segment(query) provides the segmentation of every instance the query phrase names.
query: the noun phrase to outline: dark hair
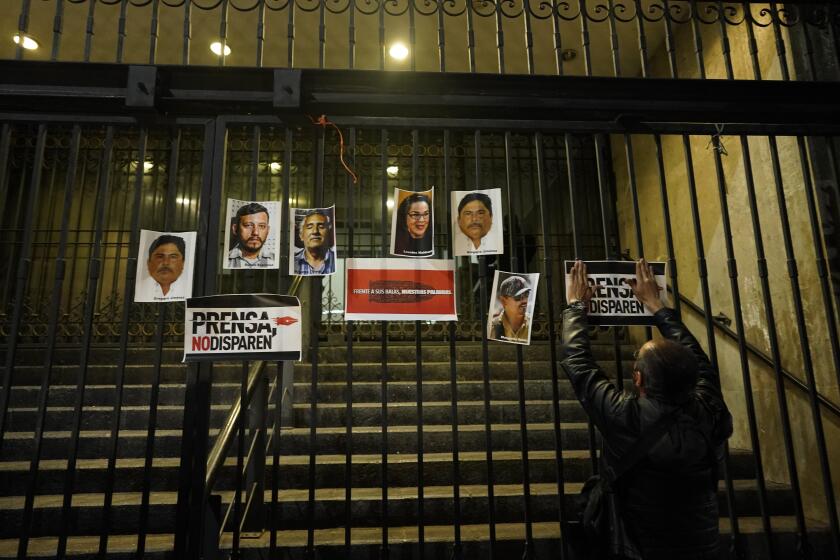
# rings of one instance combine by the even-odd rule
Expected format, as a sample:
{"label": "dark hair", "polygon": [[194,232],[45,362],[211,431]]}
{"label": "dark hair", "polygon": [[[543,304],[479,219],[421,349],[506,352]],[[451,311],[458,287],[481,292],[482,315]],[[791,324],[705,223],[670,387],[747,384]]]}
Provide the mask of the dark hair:
{"label": "dark hair", "polygon": [[463,197],[459,203],[457,210],[459,215],[465,205],[473,201],[478,201],[482,203],[488,210],[491,215],[493,214],[491,198],[487,195],[483,193],[475,192],[471,192]]}
{"label": "dark hair", "polygon": [[689,349],[678,343],[668,339],[654,339],[645,344],[640,352],[634,367],[644,375],[644,384],[646,393],[651,397],[666,401],[681,402],[685,400],[697,382],[698,374],[698,367],[696,357]]}
{"label": "dark hair", "polygon": [[431,213],[432,211],[432,203],[430,198],[424,194],[415,192],[405,198],[400,204],[397,210],[397,233],[403,232],[407,232],[407,215],[412,204],[421,202],[427,204]]}
{"label": "dark hair", "polygon": [[169,234],[164,234],[155,239],[151,244],[148,251],[148,259],[150,260],[153,253],[159,246],[166,244],[174,244],[178,249],[183,259],[185,259],[185,242],[182,237]]}
{"label": "dark hair", "polygon": [[265,206],[256,202],[251,202],[239,208],[236,214],[235,224],[238,224],[239,220],[242,216],[250,215],[260,213],[266,213],[270,219],[270,214]]}

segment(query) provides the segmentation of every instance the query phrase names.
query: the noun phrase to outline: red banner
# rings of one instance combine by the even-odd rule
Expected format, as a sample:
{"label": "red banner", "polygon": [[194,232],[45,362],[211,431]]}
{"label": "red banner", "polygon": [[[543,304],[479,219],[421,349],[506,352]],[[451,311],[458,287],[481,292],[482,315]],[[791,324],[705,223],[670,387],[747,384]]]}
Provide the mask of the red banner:
{"label": "red banner", "polygon": [[454,263],[450,260],[364,259],[347,259],[345,306],[345,320],[457,320],[455,300]]}

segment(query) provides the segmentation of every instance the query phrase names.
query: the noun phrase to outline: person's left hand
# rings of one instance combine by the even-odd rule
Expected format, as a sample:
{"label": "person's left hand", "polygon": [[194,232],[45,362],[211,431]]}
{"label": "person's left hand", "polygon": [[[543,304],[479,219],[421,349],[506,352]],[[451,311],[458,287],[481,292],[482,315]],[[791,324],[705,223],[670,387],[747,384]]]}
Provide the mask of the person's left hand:
{"label": "person's left hand", "polygon": [[581,260],[576,260],[570,272],[570,281],[567,290],[567,303],[571,303],[575,301],[582,301],[588,309],[590,299],[592,298],[593,292],[592,288],[588,285],[586,266]]}

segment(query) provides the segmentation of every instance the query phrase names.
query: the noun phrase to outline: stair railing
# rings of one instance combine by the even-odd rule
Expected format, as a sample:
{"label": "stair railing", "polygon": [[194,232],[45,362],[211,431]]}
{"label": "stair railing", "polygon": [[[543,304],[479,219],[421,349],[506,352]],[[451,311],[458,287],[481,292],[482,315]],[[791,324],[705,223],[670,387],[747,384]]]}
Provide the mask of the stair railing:
{"label": "stair railing", "polygon": [[[238,491],[229,503],[224,515],[221,514],[221,498],[212,492],[238,430],[243,414],[247,414],[251,437],[242,466],[243,486],[245,490],[245,507],[240,518],[239,533],[245,530],[261,532],[267,526],[264,503],[264,469],[267,451],[278,434],[272,432],[271,438],[266,437],[266,421],[268,405],[275,391],[283,390],[280,375],[276,377],[272,386],[268,386],[265,360],[251,362],[247,375],[246,389],[243,395],[241,390],[233,403],[208,455],[205,482],[205,502],[208,508],[205,517],[204,559],[219,558],[219,544],[232,511],[239,498]],[[288,295],[296,295],[303,277],[296,276],[288,291]],[[281,414],[281,410],[275,410],[275,414]]]}
{"label": "stair railing", "polygon": [[[728,327],[727,323],[730,322],[724,315],[720,314],[711,317],[713,326],[728,338],[737,341],[738,337],[737,333]],[[746,343],[747,350],[752,355],[766,365],[772,368],[774,364],[772,358],[750,343]],[[821,405],[828,411],[840,419],[840,406],[817,391],[817,397]],[[809,390],[807,385],[789,371],[780,367],[780,370],[785,379],[793,386],[805,393]],[[706,314],[704,310],[684,295],[680,293],[679,297],[681,302],[694,312],[704,318],[706,318]],[[672,296],[674,294],[669,288],[669,292]]]}

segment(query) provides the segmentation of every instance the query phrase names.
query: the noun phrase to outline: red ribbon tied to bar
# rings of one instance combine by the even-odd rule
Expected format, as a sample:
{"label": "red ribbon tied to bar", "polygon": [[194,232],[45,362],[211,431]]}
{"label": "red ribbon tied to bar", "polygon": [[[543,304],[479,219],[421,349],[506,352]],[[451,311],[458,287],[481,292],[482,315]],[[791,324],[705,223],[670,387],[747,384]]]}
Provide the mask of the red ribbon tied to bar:
{"label": "red ribbon tied to bar", "polygon": [[339,127],[334,123],[328,120],[325,115],[321,115],[318,119],[316,119],[309,115],[308,116],[314,125],[319,125],[324,127],[331,126],[335,128],[339,136],[340,146],[340,161],[343,167],[352,178],[354,184],[358,184],[358,176],[350,166],[346,163],[344,159],[345,145],[343,135]]}

